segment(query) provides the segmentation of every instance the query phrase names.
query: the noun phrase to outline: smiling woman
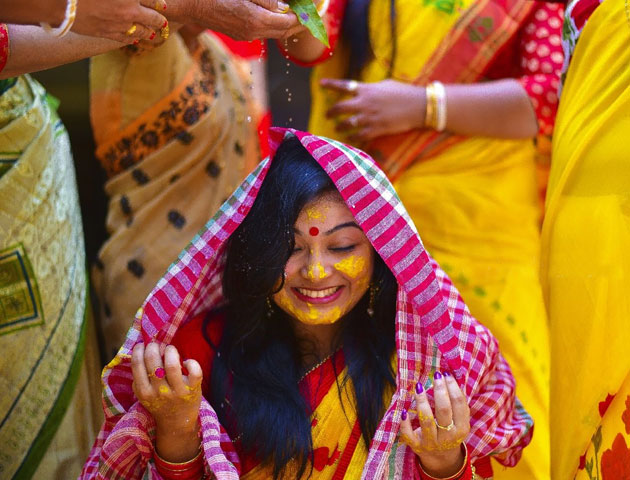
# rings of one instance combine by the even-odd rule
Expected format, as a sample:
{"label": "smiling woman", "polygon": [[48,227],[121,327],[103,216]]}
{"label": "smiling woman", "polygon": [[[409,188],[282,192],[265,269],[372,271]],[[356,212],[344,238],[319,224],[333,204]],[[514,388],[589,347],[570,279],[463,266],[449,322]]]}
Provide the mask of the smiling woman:
{"label": "smiling woman", "polygon": [[[302,210],[295,225],[295,247],[285,267],[285,278],[283,288],[273,296],[274,302],[289,315],[304,323],[314,325],[335,323],[356,306],[368,289],[373,267],[373,250],[366,236],[356,222],[339,194],[329,194],[316,198]],[[313,235],[314,231],[322,231],[322,235]]]}
{"label": "smiling woman", "polygon": [[139,479],[145,471],[163,478],[198,478],[211,473],[219,479],[408,479],[455,478],[463,480],[491,476],[489,455],[514,466],[531,437],[531,420],[514,397],[514,380],[490,333],[473,319],[447,277],[424,250],[417,233],[387,179],[367,155],[343,145],[295,130],[272,130],[273,154],[241,185],[148,298],[116,359],[103,372],[108,417],[84,472],[87,479],[97,470],[108,477]]}

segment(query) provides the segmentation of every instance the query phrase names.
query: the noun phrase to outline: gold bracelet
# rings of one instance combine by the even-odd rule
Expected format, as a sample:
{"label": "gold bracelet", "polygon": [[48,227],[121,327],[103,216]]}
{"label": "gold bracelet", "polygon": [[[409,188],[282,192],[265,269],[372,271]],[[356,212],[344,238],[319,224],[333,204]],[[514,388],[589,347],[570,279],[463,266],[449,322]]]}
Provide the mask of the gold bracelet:
{"label": "gold bracelet", "polygon": [[[425,478],[437,480],[456,480],[460,478],[464,473],[468,465],[468,453],[467,448],[465,443],[462,443],[462,447],[464,451],[465,455],[464,461],[462,466],[459,471],[450,477],[437,479],[437,478],[430,475],[426,472],[422,466],[421,462],[418,461],[418,464]],[[472,468],[472,463],[471,466]],[[474,469],[473,472],[474,474]]]}
{"label": "gold bracelet", "polygon": [[67,0],[65,13],[64,18],[60,26],[55,29],[52,28],[49,24],[44,22],[40,23],[41,27],[48,33],[56,37],[63,37],[69,32],[73,25],[76,18],[77,4],[79,0]]}
{"label": "gold bracelet", "polygon": [[179,472],[192,469],[196,466],[196,464],[203,453],[203,451],[200,444],[199,451],[195,457],[187,461],[177,463],[164,460],[157,452],[157,449],[154,453],[154,455],[158,461],[160,467],[166,470],[175,472]]}
{"label": "gold bracelet", "polygon": [[441,133],[445,129],[447,121],[447,114],[446,91],[444,85],[438,81],[433,81],[433,88],[435,95],[436,99],[435,120],[435,130]]}
{"label": "gold bracelet", "polygon": [[437,99],[433,83],[429,83],[425,89],[426,99],[425,127],[435,128],[436,120],[436,115]]}

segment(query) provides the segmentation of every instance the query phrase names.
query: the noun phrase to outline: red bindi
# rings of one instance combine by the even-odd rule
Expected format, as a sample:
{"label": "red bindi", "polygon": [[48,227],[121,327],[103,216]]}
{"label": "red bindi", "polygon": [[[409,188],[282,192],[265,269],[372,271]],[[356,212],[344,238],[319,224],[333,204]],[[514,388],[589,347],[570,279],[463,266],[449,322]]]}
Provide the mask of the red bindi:
{"label": "red bindi", "polygon": [[316,227],[311,227],[309,230],[309,234],[312,236],[317,236],[319,233],[319,229]]}

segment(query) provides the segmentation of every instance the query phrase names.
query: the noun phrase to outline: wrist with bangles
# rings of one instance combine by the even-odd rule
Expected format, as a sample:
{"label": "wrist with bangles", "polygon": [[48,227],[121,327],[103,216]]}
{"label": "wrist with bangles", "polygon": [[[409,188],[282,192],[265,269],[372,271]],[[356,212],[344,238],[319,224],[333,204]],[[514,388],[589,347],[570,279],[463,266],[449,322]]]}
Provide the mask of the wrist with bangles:
{"label": "wrist with bangles", "polygon": [[202,446],[200,446],[198,452],[194,458],[185,462],[177,463],[167,461],[160,457],[156,450],[154,450],[153,459],[157,470],[162,477],[166,480],[197,480],[205,478],[205,466]]}
{"label": "wrist with bangles", "polygon": [[43,22],[39,25],[48,33],[56,37],[63,37],[69,32],[73,25],[76,18],[76,15],[78,0],[67,0],[64,18],[62,22],[59,27],[53,29],[48,23]]}
{"label": "wrist with bangles", "polygon": [[441,132],[446,128],[447,118],[447,110],[446,91],[444,85],[438,81],[433,81],[425,87],[426,102],[425,126]]}
{"label": "wrist with bangles", "polygon": [[458,472],[448,477],[435,477],[426,473],[418,456],[416,456],[421,480],[475,480],[478,478],[475,473],[475,468],[470,462],[466,445],[463,442],[461,447],[464,454],[464,460],[462,465]]}

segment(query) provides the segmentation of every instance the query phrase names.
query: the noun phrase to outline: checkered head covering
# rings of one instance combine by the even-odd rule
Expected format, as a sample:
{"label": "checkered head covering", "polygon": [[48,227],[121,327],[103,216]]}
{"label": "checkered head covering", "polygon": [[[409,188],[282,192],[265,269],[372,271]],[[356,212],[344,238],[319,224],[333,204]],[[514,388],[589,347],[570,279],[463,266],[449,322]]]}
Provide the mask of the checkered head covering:
{"label": "checkered head covering", "polygon": [[[531,438],[533,422],[514,397],[514,380],[493,336],[473,318],[450,280],[425,250],[415,227],[387,178],[367,154],[338,142],[291,129],[275,129],[271,132],[271,153],[241,185],[182,253],[146,299],[118,355],[103,371],[105,422],[80,478],[141,479],[146,472],[150,478],[160,478],[152,463],[154,422],[150,414],[137,402],[132,389],[131,351],[138,342],[156,341],[164,348],[171,340],[182,323],[221,304],[221,285],[226,241],[250,211],[278,147],[285,137],[295,136],[331,178],[351,212],[373,246],[393,273],[399,285],[396,316],[397,388],[373,438],[362,479],[413,478],[414,455],[409,448],[396,442],[403,408],[413,411],[411,393],[417,381],[429,386],[435,370],[451,371],[467,396],[471,412],[471,431],[466,441],[472,460],[491,455],[506,466],[514,465]],[[221,480],[238,479],[238,458],[212,407],[203,399],[199,418],[207,471]]]}

